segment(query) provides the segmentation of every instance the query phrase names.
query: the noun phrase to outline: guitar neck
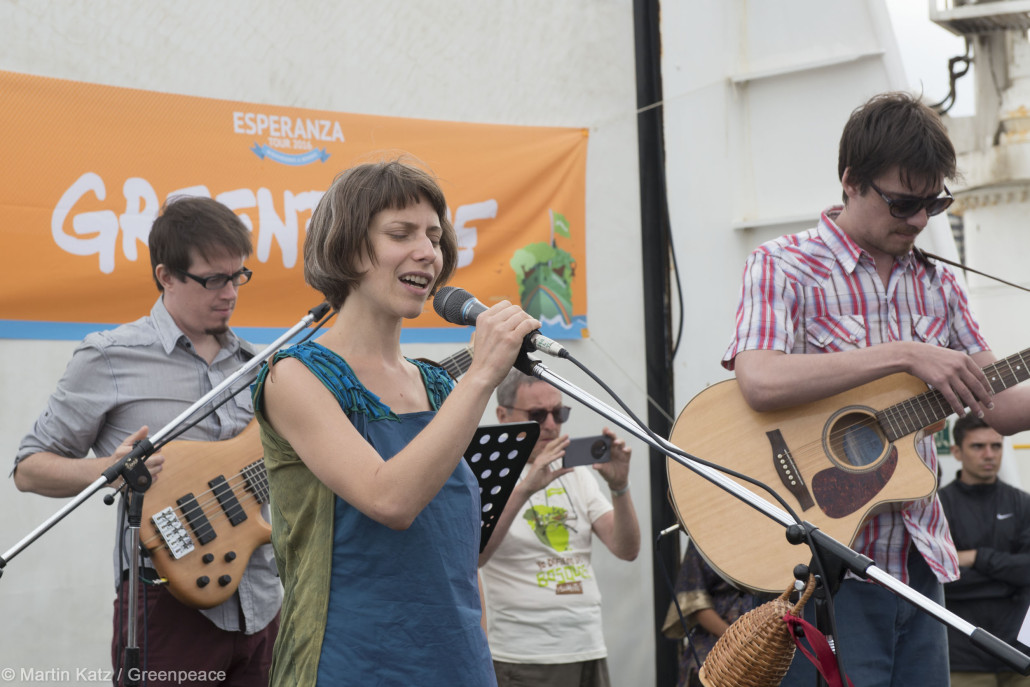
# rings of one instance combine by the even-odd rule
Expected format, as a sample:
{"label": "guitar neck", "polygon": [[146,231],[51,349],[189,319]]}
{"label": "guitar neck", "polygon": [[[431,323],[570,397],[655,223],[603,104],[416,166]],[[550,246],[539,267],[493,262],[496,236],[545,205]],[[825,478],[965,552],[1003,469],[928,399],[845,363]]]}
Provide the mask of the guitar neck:
{"label": "guitar neck", "polygon": [[465,347],[460,351],[443,359],[438,362],[439,366],[443,368],[456,380],[465,373],[470,367],[473,355],[472,351],[469,347]]}
{"label": "guitar neck", "polygon": [[[890,440],[895,441],[916,431],[933,425],[949,416],[953,411],[940,391],[932,389],[924,393],[882,410],[877,415],[881,426]],[[982,368],[988,380],[993,393],[998,393],[1030,378],[1027,362],[1030,358],[1030,347]]]}
{"label": "guitar neck", "polygon": [[242,471],[246,487],[252,492],[259,503],[264,504],[269,503],[270,499],[269,487],[267,473],[262,459],[244,467]]}

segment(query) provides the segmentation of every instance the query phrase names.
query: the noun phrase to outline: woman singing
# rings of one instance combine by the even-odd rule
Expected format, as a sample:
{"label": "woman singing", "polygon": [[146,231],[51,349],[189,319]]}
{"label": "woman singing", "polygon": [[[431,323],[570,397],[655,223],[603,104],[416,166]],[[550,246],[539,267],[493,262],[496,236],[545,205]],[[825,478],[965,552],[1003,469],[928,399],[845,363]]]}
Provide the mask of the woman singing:
{"label": "woman singing", "polygon": [[403,320],[420,316],[428,299],[455,270],[457,247],[442,191],[428,173],[401,160],[357,166],[338,175],[313,213],[304,247],[305,280],[340,311],[331,328],[317,340],[296,345],[277,354],[255,384],[254,397],[270,482],[274,551],[285,591],[281,625],[273,660],[271,685],[493,685],[495,680],[481,619],[476,573],[481,519],[478,483],[462,457],[492,392],[511,367],[524,337],[541,324],[505,300],[478,317],[475,356],[469,370],[456,385],[442,369],[402,356],[400,337]]}

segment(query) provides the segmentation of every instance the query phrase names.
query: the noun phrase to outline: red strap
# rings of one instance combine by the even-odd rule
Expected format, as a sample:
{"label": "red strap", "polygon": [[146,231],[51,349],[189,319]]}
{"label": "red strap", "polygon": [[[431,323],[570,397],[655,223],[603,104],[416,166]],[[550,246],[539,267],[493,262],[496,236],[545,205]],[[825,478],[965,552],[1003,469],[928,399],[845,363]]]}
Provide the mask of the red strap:
{"label": "red strap", "polygon": [[[835,656],[830,648],[825,636],[812,625],[799,617],[788,614],[783,617],[797,647],[810,662],[814,665],[829,687],[843,687]],[[802,637],[807,641],[815,653],[815,657],[802,643]],[[800,626],[802,630],[801,638],[795,632],[796,626]],[[845,677],[849,687],[853,687],[850,679]]]}

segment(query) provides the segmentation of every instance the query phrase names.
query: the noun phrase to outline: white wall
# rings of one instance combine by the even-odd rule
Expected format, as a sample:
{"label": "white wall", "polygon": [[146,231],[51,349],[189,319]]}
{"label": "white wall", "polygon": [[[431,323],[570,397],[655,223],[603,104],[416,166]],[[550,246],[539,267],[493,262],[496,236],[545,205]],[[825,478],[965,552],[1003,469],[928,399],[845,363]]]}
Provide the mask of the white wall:
{"label": "white wall", "polygon": [[[401,0],[278,3],[270,0],[185,0],[175,3],[140,3],[123,0],[0,2],[0,69],[158,91],[346,112],[489,123],[590,127],[587,180],[589,339],[571,344],[572,353],[608,382],[639,413],[644,414],[641,290],[632,3],[628,0],[405,2]],[[0,669],[69,670],[74,685],[77,670],[108,667],[111,618],[110,546],[113,511],[95,498],[9,564],[0,584],[0,611],[7,631],[0,647]],[[632,565],[615,561],[603,551],[597,554],[614,685],[654,683],[650,551],[646,548]],[[21,436],[31,425],[63,369],[75,342],[0,341],[0,452],[12,460]],[[10,480],[0,480],[0,555],[57,509],[61,502],[16,492]],[[645,492],[649,466],[639,458],[632,475],[645,543],[651,530]],[[579,407],[568,425],[572,434],[596,433],[599,422]],[[410,346],[409,355],[441,358],[458,349],[447,345]],[[600,394],[569,366],[555,362],[548,367],[593,393]],[[19,170],[0,167],[0,182]],[[311,304],[298,302],[298,319]],[[634,454],[648,455],[639,444]]]}
{"label": "white wall", "polygon": [[[663,5],[663,67],[667,169],[673,239],[683,290],[683,339],[674,364],[676,407],[681,409],[709,385],[733,377],[719,364],[732,335],[743,267],[747,255],[765,240],[814,227],[822,210],[841,201],[841,188],[837,176],[837,153],[840,133],[851,111],[877,92],[906,87],[890,21],[882,0],[699,0],[695,2],[668,2]],[[742,548],[747,546],[748,533],[735,532],[729,522],[726,536],[739,536]]]}
{"label": "white wall", "polygon": [[902,86],[903,75],[886,11],[881,0],[759,2],[707,0],[689,3],[667,3],[663,9],[665,123],[673,238],[684,286],[684,343],[675,363],[676,392],[679,408],[708,385],[732,376],[719,365],[731,334],[744,261],[748,253],[768,238],[813,227],[823,209],[841,200],[837,173],[837,148],[841,130],[850,112],[875,93]]}

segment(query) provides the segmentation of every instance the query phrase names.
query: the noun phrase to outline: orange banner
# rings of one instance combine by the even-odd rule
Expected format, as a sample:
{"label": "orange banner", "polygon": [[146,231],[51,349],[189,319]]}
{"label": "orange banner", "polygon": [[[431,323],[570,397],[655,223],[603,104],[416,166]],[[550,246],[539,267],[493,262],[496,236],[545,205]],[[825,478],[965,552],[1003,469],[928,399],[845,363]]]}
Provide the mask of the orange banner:
{"label": "orange banner", "polygon": [[[216,198],[234,210],[253,231],[252,282],[243,287],[233,325],[244,337],[268,342],[322,300],[303,280],[302,246],[312,209],[337,173],[365,161],[408,154],[425,163],[440,179],[459,240],[459,268],[450,283],[467,289],[488,305],[504,298],[519,304],[546,323],[543,331],[552,338],[579,338],[586,333],[585,170],[588,132],[584,129],[486,125],[371,116],[192,97],[68,81],[0,71],[0,144],[3,166],[0,176],[0,224],[5,240],[0,256],[0,338],[71,339],[146,315],[157,295],[150,276],[147,236],[154,217],[167,197],[183,192]],[[406,341],[468,341],[468,332],[444,323],[430,308],[407,326]]]}

